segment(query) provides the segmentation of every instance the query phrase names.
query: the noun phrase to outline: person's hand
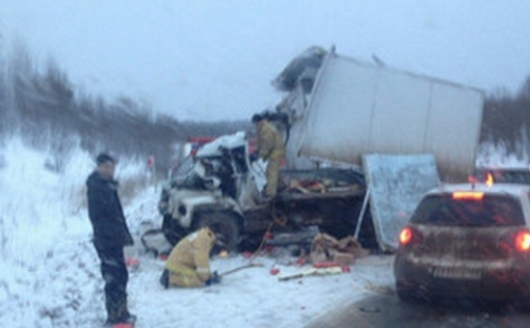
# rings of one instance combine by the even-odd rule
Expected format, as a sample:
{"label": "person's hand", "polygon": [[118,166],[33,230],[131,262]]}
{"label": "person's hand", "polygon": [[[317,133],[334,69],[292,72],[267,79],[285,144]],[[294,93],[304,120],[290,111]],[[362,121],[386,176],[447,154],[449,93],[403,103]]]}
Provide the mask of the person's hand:
{"label": "person's hand", "polygon": [[212,275],[212,279],[211,277],[213,283],[221,283],[222,279],[222,278],[218,273],[217,271],[214,271]]}
{"label": "person's hand", "polygon": [[214,271],[211,276],[205,283],[206,286],[211,286],[209,285],[217,284],[221,283],[222,279],[222,277],[216,272],[218,271]]}

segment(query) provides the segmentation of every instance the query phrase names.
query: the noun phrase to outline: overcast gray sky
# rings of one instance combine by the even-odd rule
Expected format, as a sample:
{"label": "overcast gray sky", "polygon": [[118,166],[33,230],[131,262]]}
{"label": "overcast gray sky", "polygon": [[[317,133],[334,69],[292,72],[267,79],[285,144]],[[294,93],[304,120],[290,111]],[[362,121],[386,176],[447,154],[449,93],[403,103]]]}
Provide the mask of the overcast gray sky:
{"label": "overcast gray sky", "polygon": [[310,46],[317,45],[328,48],[335,43],[338,53],[368,61],[374,53],[390,66],[478,87],[488,92],[503,87],[515,93],[530,73],[530,0],[462,0],[282,1],[278,0],[240,1],[112,0],[0,0],[0,28],[8,45],[16,38],[23,40],[32,54],[43,64],[51,57],[64,69],[78,89],[112,98],[122,94],[152,104],[155,110],[171,114],[181,119],[210,120],[244,118],[268,106],[274,105],[281,96],[271,88],[270,82],[293,57]]}

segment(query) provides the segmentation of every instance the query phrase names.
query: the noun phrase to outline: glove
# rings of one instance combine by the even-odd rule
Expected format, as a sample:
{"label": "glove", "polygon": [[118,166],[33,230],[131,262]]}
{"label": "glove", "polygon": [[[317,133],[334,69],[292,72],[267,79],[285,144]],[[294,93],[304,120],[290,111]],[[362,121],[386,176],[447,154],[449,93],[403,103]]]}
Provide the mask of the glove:
{"label": "glove", "polygon": [[160,278],[160,282],[165,289],[167,289],[169,286],[169,271],[166,269],[165,268]]}
{"label": "glove", "polygon": [[258,160],[259,156],[257,152],[255,152],[251,154],[250,153],[249,158],[250,162],[254,162]]}
{"label": "glove", "polygon": [[221,283],[222,279],[222,278],[215,270],[211,276],[205,283],[206,286],[210,286],[214,284],[218,284]]}

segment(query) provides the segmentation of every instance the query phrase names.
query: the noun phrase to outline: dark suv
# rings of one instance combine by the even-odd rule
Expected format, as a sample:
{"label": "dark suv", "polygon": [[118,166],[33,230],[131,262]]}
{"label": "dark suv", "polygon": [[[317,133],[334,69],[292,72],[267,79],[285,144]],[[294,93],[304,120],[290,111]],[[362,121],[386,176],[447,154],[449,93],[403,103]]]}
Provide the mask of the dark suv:
{"label": "dark suv", "polygon": [[530,186],[511,184],[496,184],[492,186],[482,185],[459,185],[445,186],[428,193],[419,204],[408,224],[401,232],[399,236],[400,245],[395,259],[394,268],[397,295],[404,301],[428,295],[448,296],[497,300],[530,299]]}

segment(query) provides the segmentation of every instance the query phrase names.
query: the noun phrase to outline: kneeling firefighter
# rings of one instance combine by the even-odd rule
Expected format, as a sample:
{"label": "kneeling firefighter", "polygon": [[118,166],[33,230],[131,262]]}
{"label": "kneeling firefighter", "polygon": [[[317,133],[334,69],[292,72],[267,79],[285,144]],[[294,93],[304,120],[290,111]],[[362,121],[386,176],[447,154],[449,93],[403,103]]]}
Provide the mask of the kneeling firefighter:
{"label": "kneeling firefighter", "polygon": [[182,287],[186,288],[201,287],[220,282],[221,278],[216,272],[210,274],[209,259],[209,254],[216,240],[215,235],[207,226],[189,235],[181,240],[172,250],[166,262],[166,267],[160,279],[161,284],[166,288],[171,287]]}

